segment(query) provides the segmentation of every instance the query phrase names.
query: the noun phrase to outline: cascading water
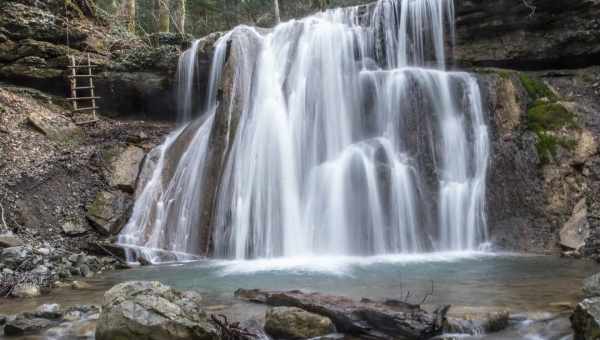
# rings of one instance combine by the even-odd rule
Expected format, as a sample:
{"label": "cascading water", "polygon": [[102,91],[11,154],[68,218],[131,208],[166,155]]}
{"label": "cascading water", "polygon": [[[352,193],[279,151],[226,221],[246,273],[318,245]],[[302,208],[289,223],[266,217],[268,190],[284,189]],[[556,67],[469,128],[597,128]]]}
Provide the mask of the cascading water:
{"label": "cascading water", "polygon": [[[153,151],[155,162],[146,162],[146,171],[152,174],[142,187],[131,218],[119,237],[120,244],[139,247],[148,259],[157,260],[157,248],[177,253],[209,255],[227,258],[244,258],[312,255],[364,255],[419,252],[435,250],[473,250],[486,240],[485,194],[489,152],[489,139],[477,81],[467,73],[445,71],[446,51],[453,41],[454,6],[451,0],[381,0],[373,6],[331,10],[301,20],[284,23],[267,32],[244,26],[234,29],[217,41],[205,117],[194,120],[170,135],[166,142]],[[190,118],[195,46],[183,55],[180,67],[182,117]]]}

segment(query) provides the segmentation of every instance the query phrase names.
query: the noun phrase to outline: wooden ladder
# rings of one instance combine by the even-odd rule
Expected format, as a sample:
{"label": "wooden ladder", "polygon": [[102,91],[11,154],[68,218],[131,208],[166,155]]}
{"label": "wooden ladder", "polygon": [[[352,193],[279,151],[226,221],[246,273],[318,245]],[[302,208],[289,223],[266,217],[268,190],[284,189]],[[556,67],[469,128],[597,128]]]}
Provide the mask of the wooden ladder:
{"label": "wooden ladder", "polygon": [[[70,87],[70,97],[66,99],[71,102],[72,102],[73,112],[78,112],[91,111],[92,115],[91,120],[76,123],[80,125],[92,123],[98,121],[96,111],[99,108],[96,104],[96,100],[102,98],[95,95],[95,88],[93,80],[96,76],[92,72],[93,67],[94,69],[98,65],[92,65],[89,54],[87,54],[87,65],[80,65],[76,64],[75,57],[71,56],[69,57],[71,65],[67,67],[71,70],[70,75],[68,75]],[[82,86],[78,86],[78,79],[84,80],[87,78],[88,82]],[[82,69],[87,69],[87,74],[80,74],[76,71]],[[82,102],[91,103],[91,106],[83,106],[78,105]],[[87,91],[87,94],[78,96],[79,91]]]}

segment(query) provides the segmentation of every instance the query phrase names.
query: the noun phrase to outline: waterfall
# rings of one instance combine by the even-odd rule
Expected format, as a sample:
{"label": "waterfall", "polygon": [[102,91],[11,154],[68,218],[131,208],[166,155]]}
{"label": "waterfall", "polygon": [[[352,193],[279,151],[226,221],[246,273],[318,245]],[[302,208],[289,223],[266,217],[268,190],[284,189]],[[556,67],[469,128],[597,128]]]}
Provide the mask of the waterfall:
{"label": "waterfall", "polygon": [[[473,250],[486,240],[486,181],[489,159],[489,135],[477,80],[467,73],[447,71],[446,62],[454,40],[454,8],[452,0],[380,0],[375,5],[331,10],[281,24],[269,31],[240,25],[216,42],[205,114],[175,131],[153,152],[158,155],[147,172],[152,174],[146,184],[142,182],[132,217],[119,236],[119,243],[139,248],[145,257],[158,261],[158,253],[165,250],[175,254],[196,254],[227,258],[246,258],[315,255],[366,255],[421,252],[441,250]],[[180,116],[189,119],[193,100],[194,59],[196,44],[180,58]]]}

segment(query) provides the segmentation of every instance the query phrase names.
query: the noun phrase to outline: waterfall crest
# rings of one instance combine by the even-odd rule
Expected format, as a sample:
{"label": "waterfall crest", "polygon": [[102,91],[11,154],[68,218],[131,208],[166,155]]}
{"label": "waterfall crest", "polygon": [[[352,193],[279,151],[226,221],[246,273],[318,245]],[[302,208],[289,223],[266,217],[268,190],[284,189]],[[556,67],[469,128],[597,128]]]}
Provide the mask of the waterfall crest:
{"label": "waterfall crest", "polygon": [[[160,249],[176,254],[195,254],[229,258],[245,258],[312,255],[368,255],[392,253],[412,253],[436,250],[473,250],[486,240],[485,196],[489,153],[489,136],[477,81],[467,73],[446,71],[446,59],[454,39],[454,9],[452,0],[379,0],[375,5],[326,11],[304,19],[283,23],[269,31],[243,26],[236,28],[217,41],[205,114],[171,134],[154,152],[156,161],[146,164],[150,179],[142,184],[132,217],[118,238],[121,244],[138,247],[146,257],[157,262]],[[193,47],[180,60],[180,99],[185,119],[194,96],[187,84],[193,83]]]}

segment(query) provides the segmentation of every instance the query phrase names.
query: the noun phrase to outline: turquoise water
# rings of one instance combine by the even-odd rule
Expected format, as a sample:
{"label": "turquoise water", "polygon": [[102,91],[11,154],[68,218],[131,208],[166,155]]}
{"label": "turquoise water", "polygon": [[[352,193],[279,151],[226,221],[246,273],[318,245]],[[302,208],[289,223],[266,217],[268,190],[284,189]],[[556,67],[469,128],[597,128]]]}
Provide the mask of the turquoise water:
{"label": "turquoise water", "polygon": [[508,310],[517,318],[505,332],[484,336],[476,339],[537,339],[559,340],[570,339],[569,308],[581,299],[581,280],[600,269],[595,262],[546,256],[479,253],[436,253],[432,254],[386,256],[365,258],[351,257],[293,258],[269,260],[239,261],[204,261],[137,268],[100,275],[86,281],[91,285],[89,289],[73,290],[68,288],[56,289],[49,295],[33,300],[0,300],[0,314],[9,314],[33,309],[44,303],[59,303],[65,306],[90,303],[100,304],[105,291],[117,283],[130,280],[157,280],[181,289],[195,289],[203,294],[209,312],[226,314],[233,320],[262,319],[266,307],[235,300],[232,293],[239,288],[254,288],[283,290],[298,289],[349,296],[358,299],[362,297],[402,299],[410,293],[409,301],[418,303],[433,290],[425,308],[441,304],[452,304],[451,315],[459,317],[467,315],[476,317],[493,311]]}
{"label": "turquoise water", "polygon": [[546,310],[551,304],[576,301],[580,294],[581,281],[599,268],[595,262],[566,259],[548,256],[498,255],[483,253],[438,253],[432,254],[387,256],[366,258],[354,257],[334,257],[304,258],[244,261],[210,261],[139,268],[111,273],[99,278],[98,284],[106,287],[118,282],[129,280],[157,280],[181,289],[194,289],[214,298],[230,299],[237,288],[286,289],[298,289],[343,295],[358,298],[403,298],[409,292],[417,303],[429,292],[433,283],[433,293],[428,302],[432,304],[450,304],[458,306],[496,307],[517,310]]}

